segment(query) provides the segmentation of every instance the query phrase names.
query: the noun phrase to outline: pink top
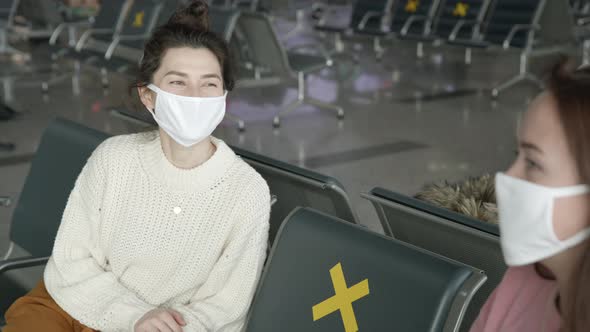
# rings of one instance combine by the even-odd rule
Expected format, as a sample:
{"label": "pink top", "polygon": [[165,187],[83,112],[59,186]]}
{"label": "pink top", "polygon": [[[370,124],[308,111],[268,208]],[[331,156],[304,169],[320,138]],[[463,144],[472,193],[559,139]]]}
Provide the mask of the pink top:
{"label": "pink top", "polygon": [[533,265],[529,265],[521,267],[509,267],[502,281],[488,299],[482,308],[478,317],[472,326],[470,332],[525,332],[529,331],[542,332],[556,332],[560,329],[561,319],[556,307],[555,302],[557,291],[557,285],[555,281],[544,279],[537,274]]}

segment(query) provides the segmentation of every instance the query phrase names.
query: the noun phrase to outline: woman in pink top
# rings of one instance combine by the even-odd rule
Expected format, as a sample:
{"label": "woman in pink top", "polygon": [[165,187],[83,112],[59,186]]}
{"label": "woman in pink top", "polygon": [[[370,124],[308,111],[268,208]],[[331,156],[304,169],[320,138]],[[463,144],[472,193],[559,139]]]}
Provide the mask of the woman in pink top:
{"label": "woman in pink top", "polygon": [[496,189],[499,211],[501,242],[504,257],[509,268],[502,281],[487,301],[472,327],[471,332],[489,331],[516,332],[590,331],[590,251],[588,239],[590,235],[590,127],[590,68],[574,70],[568,69],[567,63],[563,62],[555,67],[548,82],[548,89],[537,97],[524,115],[518,134],[518,154],[513,164],[505,174],[499,173],[496,177]]}

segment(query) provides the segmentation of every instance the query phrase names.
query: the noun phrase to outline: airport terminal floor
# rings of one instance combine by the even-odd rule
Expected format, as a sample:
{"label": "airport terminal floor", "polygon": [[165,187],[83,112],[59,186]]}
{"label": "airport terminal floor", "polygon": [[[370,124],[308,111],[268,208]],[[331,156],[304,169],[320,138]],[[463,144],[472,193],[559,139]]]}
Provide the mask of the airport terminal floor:
{"label": "airport terminal floor", "polygon": [[[247,331],[468,331],[484,302],[501,280],[506,268],[500,248],[497,220],[489,222],[430,204],[415,196],[435,183],[442,187],[506,171],[515,159],[517,132],[524,112],[542,90],[533,77],[545,78],[551,65],[565,53],[579,66],[587,43],[579,34],[558,39],[555,35],[576,29],[589,5],[584,1],[547,0],[533,1],[486,0],[476,1],[318,1],[297,0],[248,2],[214,1],[210,6],[210,26],[223,25],[219,32],[237,55],[237,87],[226,96],[226,116],[212,134],[226,143],[268,182],[272,199],[269,256],[246,321]],[[85,141],[87,126],[95,139],[146,131],[154,122],[132,86],[144,42],[166,16],[166,1],[115,1],[128,16],[111,20],[118,26],[107,36],[83,33],[105,20],[98,19],[102,8],[84,15],[98,15],[89,25],[67,25],[56,40],[51,40],[60,22],[41,27],[26,23],[28,6],[0,24],[5,42],[0,52],[1,103],[7,119],[0,118],[0,196],[11,201],[0,209],[0,252],[26,250],[27,227],[35,241],[56,230],[36,229],[34,218],[44,218],[46,206],[34,213],[23,212],[37,209],[34,203],[54,195],[52,190],[71,154],[69,144],[40,153],[61,130],[74,132],[69,140]],[[474,45],[457,43],[451,31],[465,17],[480,22],[480,35],[460,32],[458,37]],[[308,70],[295,62],[294,52],[320,58],[320,65]],[[125,34],[127,23],[139,30],[145,23],[144,39],[112,41]],[[29,289],[39,280],[42,266],[33,273],[12,276],[13,283],[21,276]],[[304,94],[314,99],[281,115],[279,125],[275,116]],[[535,76],[503,89],[494,89],[520,73]],[[511,13],[505,30],[492,29],[502,11]],[[539,27],[522,34],[511,29],[519,24]],[[280,286],[292,279],[307,290]],[[276,310],[286,298],[293,301],[288,310]],[[388,311],[406,312],[393,320]],[[49,29],[49,33],[34,35],[32,30]],[[70,1],[72,9],[86,1]],[[422,319],[414,317],[421,310],[425,311]],[[338,28],[326,27],[332,19]],[[58,1],[62,11],[68,1]],[[325,107],[315,99],[337,107]],[[30,255],[47,256],[51,254],[38,252]],[[323,279],[327,287],[314,283]],[[25,248],[13,249],[12,242]],[[101,1],[105,8],[113,1]],[[506,44],[505,37],[517,40]],[[59,226],[60,219],[48,223]],[[231,23],[223,22],[233,14]]]}

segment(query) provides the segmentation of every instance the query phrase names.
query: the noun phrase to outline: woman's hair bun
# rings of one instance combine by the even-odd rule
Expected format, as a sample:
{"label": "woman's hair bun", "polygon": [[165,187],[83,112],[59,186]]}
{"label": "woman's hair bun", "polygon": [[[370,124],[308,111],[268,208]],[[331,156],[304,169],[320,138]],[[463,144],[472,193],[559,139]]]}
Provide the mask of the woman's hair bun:
{"label": "woman's hair bun", "polygon": [[194,30],[207,31],[209,30],[209,25],[208,6],[206,0],[191,0],[186,4],[178,9],[176,11],[170,18],[166,24],[173,25],[182,25]]}

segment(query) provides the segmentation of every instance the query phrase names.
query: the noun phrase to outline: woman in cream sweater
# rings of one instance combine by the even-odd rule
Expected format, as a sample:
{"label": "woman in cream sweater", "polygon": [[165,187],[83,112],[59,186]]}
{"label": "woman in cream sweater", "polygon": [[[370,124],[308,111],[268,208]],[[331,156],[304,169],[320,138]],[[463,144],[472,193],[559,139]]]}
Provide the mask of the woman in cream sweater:
{"label": "woman in cream sweater", "polygon": [[223,39],[208,31],[207,7],[204,1],[193,1],[186,7],[176,12],[164,26],[158,28],[146,45],[137,84],[140,99],[159,125],[159,131],[114,137],[101,144],[92,155],[83,169],[69,198],[57,236],[52,256],[45,270],[44,279],[31,293],[15,302],[6,315],[7,325],[4,331],[134,331],[138,332],[203,331],[237,331],[242,328],[265,258],[270,207],[269,189],[262,177],[235,155],[224,142],[209,136],[225,116],[225,95],[234,85],[227,46]]}

